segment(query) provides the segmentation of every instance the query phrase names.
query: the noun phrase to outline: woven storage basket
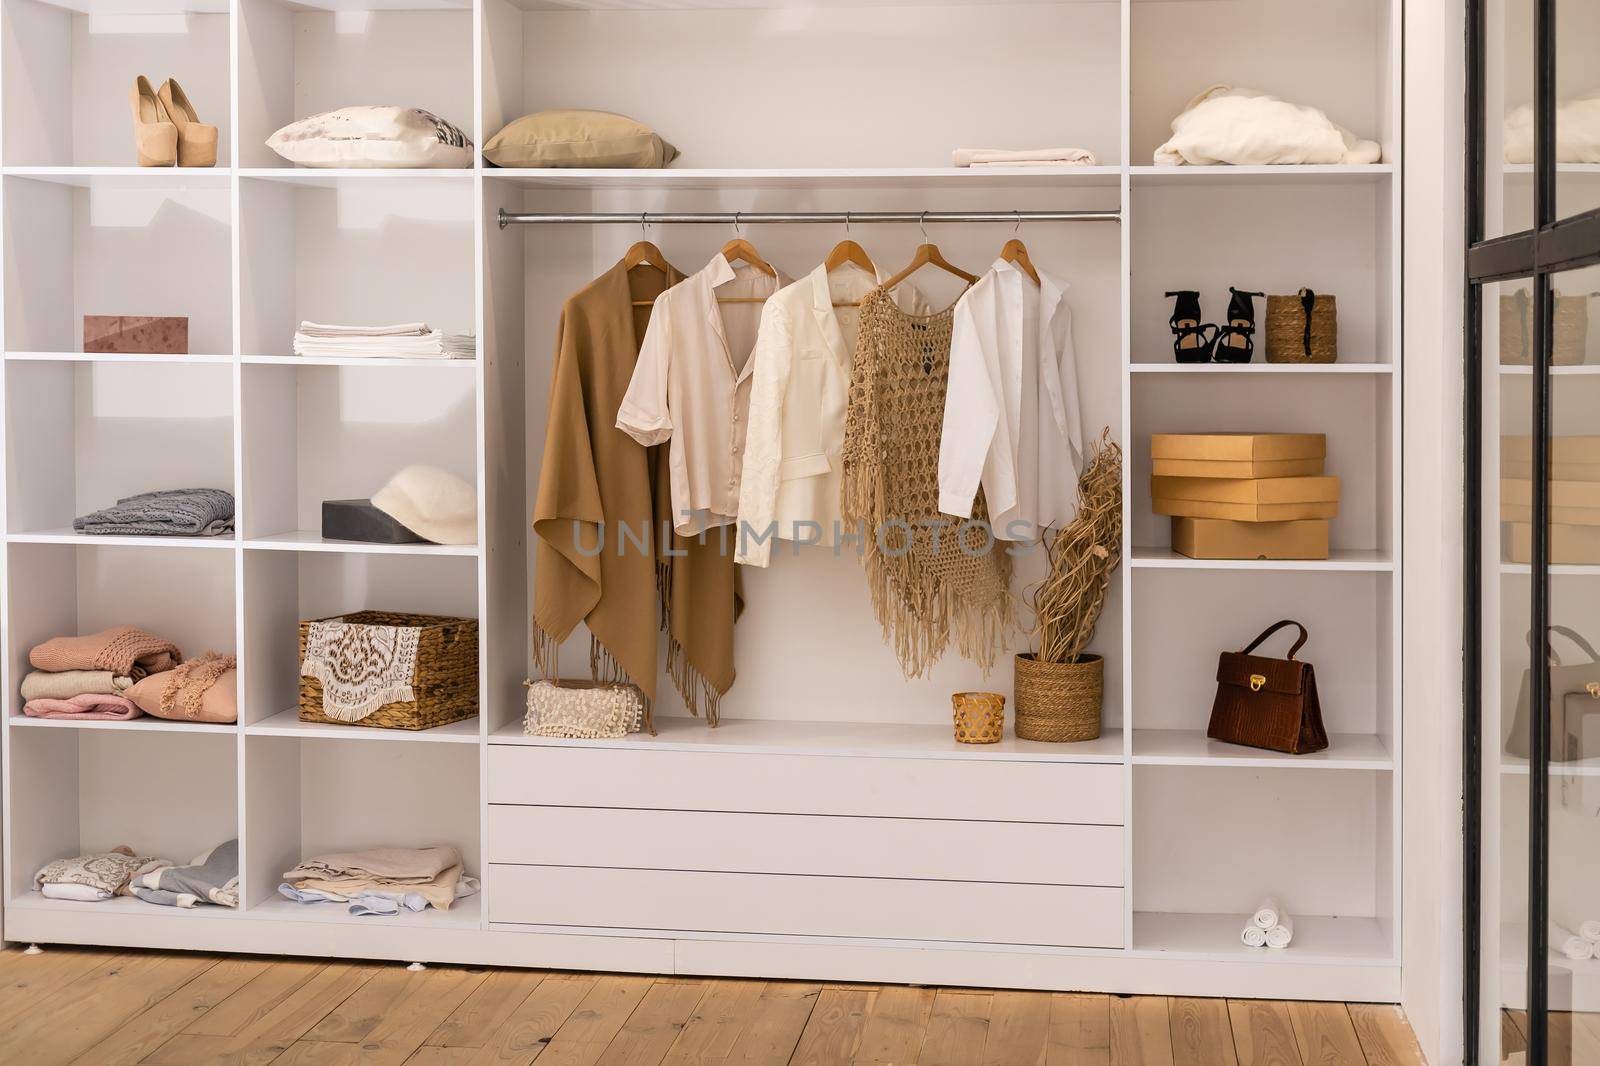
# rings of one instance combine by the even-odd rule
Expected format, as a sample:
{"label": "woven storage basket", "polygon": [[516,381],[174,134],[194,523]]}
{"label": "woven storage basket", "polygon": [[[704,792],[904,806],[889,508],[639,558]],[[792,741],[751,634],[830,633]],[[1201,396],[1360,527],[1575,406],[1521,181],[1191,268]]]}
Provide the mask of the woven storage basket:
{"label": "woven storage basket", "polygon": [[1267,300],[1266,327],[1266,361],[1270,363],[1334,363],[1337,359],[1337,314],[1335,297],[1302,289],[1295,295],[1268,295]]}
{"label": "woven storage basket", "polygon": [[952,708],[954,723],[954,736],[958,742],[970,744],[987,744],[1000,742],[1004,735],[1004,696],[998,693],[980,692],[961,692],[952,694]]}
{"label": "woven storage basket", "polygon": [[[300,677],[298,717],[301,721],[398,729],[423,730],[477,716],[478,710],[479,639],[476,619],[377,611],[362,611],[317,621],[341,620],[351,624],[415,628],[419,632],[412,701],[386,703],[358,721],[346,722],[329,717],[323,713],[323,685],[316,677]],[[305,657],[308,634],[313,621],[301,621],[299,628],[301,661]]]}
{"label": "woven storage basket", "polygon": [[[1556,294],[1554,300],[1552,362],[1556,365],[1578,365],[1585,363],[1589,325],[1589,295],[1567,296]],[[1529,365],[1532,360],[1532,301],[1527,290],[1520,290],[1512,295],[1500,297],[1500,362],[1509,365]]]}
{"label": "woven storage basket", "polygon": [[1076,742],[1096,739],[1100,736],[1104,662],[1099,655],[1083,655],[1078,662],[1056,663],[1038,661],[1032,654],[1018,654],[1014,659],[1015,707],[1014,733],[1021,739],[1056,742]]}

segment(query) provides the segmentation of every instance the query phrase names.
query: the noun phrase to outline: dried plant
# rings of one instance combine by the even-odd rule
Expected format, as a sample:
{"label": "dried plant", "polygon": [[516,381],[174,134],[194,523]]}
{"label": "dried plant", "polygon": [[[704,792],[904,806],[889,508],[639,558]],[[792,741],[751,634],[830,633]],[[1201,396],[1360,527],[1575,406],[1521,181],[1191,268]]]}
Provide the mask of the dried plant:
{"label": "dried plant", "polygon": [[1078,483],[1078,514],[1069,525],[1045,537],[1049,572],[1029,593],[1035,616],[1034,642],[1038,661],[1059,663],[1076,662],[1091,639],[1103,608],[1111,576],[1120,563],[1122,522],[1122,452],[1106,428],[1093,450]]}

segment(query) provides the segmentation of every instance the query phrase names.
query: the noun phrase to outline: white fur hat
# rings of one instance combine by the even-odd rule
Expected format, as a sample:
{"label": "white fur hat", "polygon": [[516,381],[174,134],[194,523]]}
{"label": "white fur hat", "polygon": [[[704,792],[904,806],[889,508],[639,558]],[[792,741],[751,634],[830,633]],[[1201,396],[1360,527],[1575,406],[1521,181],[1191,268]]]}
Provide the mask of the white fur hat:
{"label": "white fur hat", "polygon": [[477,500],[475,488],[458,476],[432,466],[414,465],[401,470],[370,500],[374,506],[426,540],[441,544],[472,544],[477,542]]}

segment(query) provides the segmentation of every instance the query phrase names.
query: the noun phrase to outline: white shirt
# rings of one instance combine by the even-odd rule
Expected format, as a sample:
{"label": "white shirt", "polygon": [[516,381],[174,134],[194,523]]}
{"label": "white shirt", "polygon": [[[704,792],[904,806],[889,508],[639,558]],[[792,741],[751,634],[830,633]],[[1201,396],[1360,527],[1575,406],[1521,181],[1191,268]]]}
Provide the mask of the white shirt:
{"label": "white shirt", "polygon": [[768,296],[790,280],[780,274],[776,279],[745,263],[736,268],[720,252],[707,266],[657,297],[631,380],[617,415],[616,426],[647,447],[670,442],[669,464],[674,527],[687,537],[737,520],[754,348],[762,303],[717,304],[717,296]]}
{"label": "white shirt", "polygon": [[970,518],[979,484],[983,487],[996,539],[1016,541],[1036,539],[1044,528],[1060,528],[1076,514],[1076,490],[1084,452],[1070,306],[1065,299],[1066,284],[1041,272],[1038,285],[1013,263],[1000,260],[962,296],[954,311],[950,370],[940,448],[940,511],[954,516]]}
{"label": "white shirt", "polygon": [[[830,274],[823,263],[801,280],[777,292],[764,307],[753,359],[754,371],[739,508],[740,532],[737,562],[758,566],[768,566],[773,538],[832,546],[840,516],[841,459],[850,377],[860,313],[853,305],[885,279],[847,261]],[[915,314],[922,310],[921,296],[908,284],[899,293],[899,301]]]}

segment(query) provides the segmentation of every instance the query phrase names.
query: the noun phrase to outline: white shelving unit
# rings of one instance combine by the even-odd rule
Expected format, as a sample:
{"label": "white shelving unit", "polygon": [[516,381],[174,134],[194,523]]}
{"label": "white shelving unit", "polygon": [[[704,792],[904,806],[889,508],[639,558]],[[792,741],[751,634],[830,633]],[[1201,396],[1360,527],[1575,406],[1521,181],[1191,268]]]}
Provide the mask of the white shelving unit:
{"label": "white shelving unit", "polygon": [[[125,0],[1,0],[0,211],[4,227],[4,686],[6,935],[15,939],[610,969],[1363,1000],[1397,1000],[1400,969],[1400,323],[1399,0],[1311,1],[1329,48],[1299,49],[1305,11],[1264,0],[885,3],[670,2],[151,0],[164,33],[144,33]],[[855,562],[781,546],[769,571],[746,572],[736,683],[715,732],[688,717],[664,683],[658,733],[614,742],[549,741],[520,733],[532,579],[527,518],[544,437],[551,350],[561,304],[638,239],[636,226],[496,227],[500,211],[1121,209],[1122,226],[1023,225],[1035,262],[1070,282],[1085,425],[1108,426],[1126,451],[1125,558],[1092,649],[1107,658],[1103,735],[1090,744],[957,746],[949,733],[951,691],[1012,688],[1005,664],[988,676],[952,655],[923,680],[906,681],[874,624]],[[519,860],[518,818],[578,818],[536,789],[574,774],[574,791],[641,788],[659,771],[672,783],[637,800],[695,834],[717,817],[809,819],[843,832],[1036,833],[1037,848],[992,852],[994,864],[862,882],[905,911],[845,934],[666,907],[684,883],[607,836],[611,865],[542,852]],[[1327,562],[1202,562],[1176,556],[1147,496],[1150,433],[1217,429],[1325,431],[1344,497]],[[381,101],[425,106],[483,141],[513,117],[544,107],[589,106],[639,116],[684,150],[681,169],[647,170],[293,170],[261,144],[278,125],[315,110]],[[296,716],[297,620],[366,607],[476,615],[482,635],[480,718],[416,734],[301,723]],[[125,620],[240,658],[240,724],[202,729],[153,720],[96,728],[22,719],[16,693],[29,646],[45,637]],[[1224,79],[1314,104],[1386,147],[1379,167],[1147,167],[1168,119],[1202,86]],[[1332,747],[1301,759],[1206,741],[1216,655],[1289,615],[1309,625]],[[1166,288],[1199,288],[1216,316],[1230,284],[1280,293],[1306,286],[1339,296],[1342,362],[1328,366],[1186,367],[1171,362]],[[376,921],[292,905],[274,893],[281,870],[318,848],[440,840],[460,845],[484,893],[447,913]],[[236,833],[243,843],[243,906],[235,913],[50,903],[29,890],[32,872],[47,859],[123,842],[181,859]],[[478,546],[352,545],[319,537],[320,501],[365,495],[416,460],[451,468],[480,489]],[[217,484],[238,494],[238,536],[211,541],[75,537],[71,517],[149,484]],[[124,99],[133,73],[177,77],[223,135],[222,167],[198,172],[129,168]],[[469,363],[294,358],[288,338],[299,320],[416,320],[479,331],[480,359]],[[1104,858],[1094,879],[1028,884],[1014,907],[1038,931],[971,935],[930,924],[947,900],[1001,885],[1022,851]],[[81,314],[188,313],[194,357],[94,356],[76,351]],[[716,805],[742,774],[765,785],[799,767],[880,788],[860,803],[909,803],[900,813],[808,808],[809,788],[743,810]],[[1090,147],[1099,167],[955,170],[946,164],[955,145],[1043,141]],[[799,277],[843,235],[843,226],[745,226],[767,259]],[[1267,890],[1285,898],[1298,921],[1295,946],[1270,954],[1237,944],[1242,917]],[[1009,224],[928,227],[952,261],[981,269],[1015,228]],[[696,271],[730,234],[670,225],[649,233],[681,270]],[[892,270],[920,240],[915,227],[855,225],[851,234]],[[563,919],[615,890],[650,902],[630,926]],[[695,874],[781,901],[796,875],[762,868]],[[203,765],[180,805],[123,780],[133,767],[169,774]],[[906,78],[941,65],[962,73],[904,98]],[[587,672],[587,635],[561,650],[566,676]],[[956,292],[919,274],[936,306]],[[1018,564],[1018,587],[1038,578],[1039,558]],[[911,837],[891,836],[882,855],[909,854]]]}

